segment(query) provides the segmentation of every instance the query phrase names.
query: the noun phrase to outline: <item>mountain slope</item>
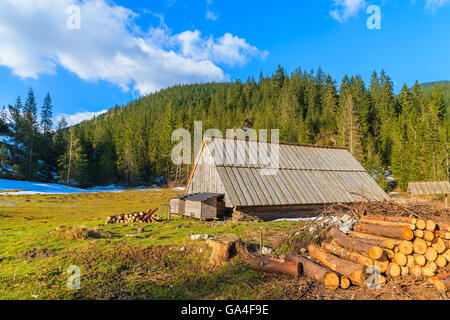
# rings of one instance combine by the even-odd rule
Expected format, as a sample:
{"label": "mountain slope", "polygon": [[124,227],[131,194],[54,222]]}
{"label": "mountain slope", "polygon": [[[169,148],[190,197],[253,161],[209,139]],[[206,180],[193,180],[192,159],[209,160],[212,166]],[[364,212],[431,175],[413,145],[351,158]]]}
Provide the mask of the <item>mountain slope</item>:
{"label": "mountain slope", "polygon": [[439,86],[443,95],[445,101],[448,108],[450,105],[450,81],[435,81],[437,82],[433,82],[423,83],[420,85],[423,89],[425,96],[429,97],[432,93],[435,87],[435,86]]}

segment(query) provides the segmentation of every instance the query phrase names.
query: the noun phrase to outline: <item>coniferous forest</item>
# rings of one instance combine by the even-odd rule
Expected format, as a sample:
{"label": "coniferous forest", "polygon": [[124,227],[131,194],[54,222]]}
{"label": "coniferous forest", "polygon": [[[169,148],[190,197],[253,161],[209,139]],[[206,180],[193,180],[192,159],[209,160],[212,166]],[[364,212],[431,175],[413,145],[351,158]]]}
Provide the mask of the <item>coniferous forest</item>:
{"label": "coniferous forest", "polygon": [[195,84],[175,86],[141,98],[123,107],[116,106],[101,116],[69,128],[64,119],[53,124],[51,97],[49,93],[39,108],[31,88],[24,100],[19,97],[13,104],[5,107],[0,118],[0,175],[7,178],[64,182],[84,186],[116,184],[133,185],[154,184],[160,176],[166,181],[186,182],[190,169],[190,165],[176,166],[171,162],[171,152],[174,144],[171,140],[172,131],[182,127],[193,133],[194,121],[202,120],[204,129],[217,128],[225,134],[226,129],[237,129],[250,123],[254,129],[280,129],[280,141],[296,143],[346,147],[377,179],[385,188],[384,169],[389,165],[400,188],[404,190],[408,181],[448,179],[448,142],[449,138],[448,93],[438,85],[423,87],[416,83],[411,89],[404,85],[399,94],[394,94],[393,82],[385,72],[373,73],[370,83],[365,83],[359,75],[345,77],[339,82],[321,70],[309,72],[299,69],[289,74],[280,66],[271,77],[248,78],[245,82]]}

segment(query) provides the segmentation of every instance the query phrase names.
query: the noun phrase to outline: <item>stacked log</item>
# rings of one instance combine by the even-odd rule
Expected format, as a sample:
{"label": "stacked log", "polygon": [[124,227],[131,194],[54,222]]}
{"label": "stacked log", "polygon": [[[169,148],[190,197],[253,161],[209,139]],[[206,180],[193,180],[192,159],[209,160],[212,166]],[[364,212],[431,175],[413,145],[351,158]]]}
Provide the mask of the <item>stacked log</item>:
{"label": "stacked log", "polygon": [[450,263],[450,251],[448,241],[450,237],[450,230],[448,225],[431,220],[402,217],[375,215],[368,215],[362,217],[359,223],[354,226],[354,230],[349,232],[349,235],[356,239],[360,239],[369,244],[378,244],[386,250],[393,244],[393,254],[387,253],[389,264],[386,274],[392,277],[397,277],[411,274],[417,277],[423,276],[432,277],[438,272]]}
{"label": "stacked log", "polygon": [[153,210],[149,209],[146,213],[144,212],[135,212],[127,214],[123,214],[114,216],[108,216],[105,222],[107,224],[125,223],[123,224],[136,223],[149,223],[158,222],[161,220],[159,216],[155,215],[157,208]]}
{"label": "stacked log", "polygon": [[316,281],[321,282],[328,288],[333,289],[337,289],[340,285],[343,289],[348,288],[350,284],[348,279],[344,277],[339,278],[339,277],[336,273],[314,261],[310,258],[295,253],[291,253],[286,256],[286,260],[298,263],[301,268],[301,273],[306,275]]}
{"label": "stacked log", "polygon": [[[348,288],[350,284],[363,286],[382,285],[386,282],[386,277],[397,277],[412,275],[416,277],[434,277],[450,263],[450,230],[448,225],[431,220],[403,217],[376,215],[365,215],[347,234],[334,227],[330,229],[327,240],[323,241],[320,245],[312,244],[308,246],[308,256],[295,253],[288,254],[284,260],[256,257],[251,264],[252,268],[259,271],[272,272],[291,275],[296,277],[303,274],[331,289],[342,288]],[[447,290],[450,277],[447,273],[445,277],[441,275],[432,281],[439,290]],[[374,283],[374,270],[377,275]]]}
{"label": "stacked log", "polygon": [[[450,252],[448,245],[446,226],[431,220],[424,220],[412,218],[376,215],[378,216],[364,216],[359,223],[354,226],[354,230],[350,231],[346,234],[334,227],[329,232],[330,240],[321,242],[321,246],[311,244],[308,248],[309,254],[321,264],[322,268],[326,268],[328,272],[334,271],[339,277],[350,280],[353,285],[369,285],[368,281],[370,266],[378,266],[380,286],[386,282],[386,277],[396,277],[405,276],[410,274],[416,277],[426,276],[431,277],[449,264]],[[446,288],[447,279],[434,281],[439,289]],[[427,230],[433,235],[424,239]],[[415,231],[422,230],[423,233],[418,232],[419,238]]]}
{"label": "stacked log", "polygon": [[366,277],[367,279],[366,269],[363,265],[344,259],[338,257],[328,252],[322,248],[314,244],[308,245],[308,252],[316,259],[325,266],[332,270],[337,272],[346,277],[355,285],[360,285],[364,284]]}

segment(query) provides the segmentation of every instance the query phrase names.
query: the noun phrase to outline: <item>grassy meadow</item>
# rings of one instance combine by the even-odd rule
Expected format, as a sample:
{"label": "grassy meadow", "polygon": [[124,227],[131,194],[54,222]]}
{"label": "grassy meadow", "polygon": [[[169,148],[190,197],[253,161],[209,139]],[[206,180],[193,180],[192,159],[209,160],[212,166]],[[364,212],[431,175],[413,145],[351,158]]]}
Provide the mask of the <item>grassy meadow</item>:
{"label": "grassy meadow", "polygon": [[[76,194],[11,196],[0,194],[0,299],[273,299],[288,298],[298,292],[298,284],[281,276],[267,276],[253,271],[238,257],[234,259],[224,268],[212,268],[208,262],[210,250],[204,240],[191,240],[191,234],[205,234],[216,235],[237,232],[245,241],[257,243],[261,232],[267,246],[283,229],[287,231],[299,224],[298,222],[248,222],[244,223],[201,221],[185,218],[176,218],[152,224],[103,224],[107,216],[155,208],[181,192],[172,190],[155,191],[135,191]],[[72,265],[79,266],[81,273],[81,289],[69,290],[65,282],[71,276],[66,269]],[[86,237],[75,232],[81,227],[87,227],[100,237]]]}

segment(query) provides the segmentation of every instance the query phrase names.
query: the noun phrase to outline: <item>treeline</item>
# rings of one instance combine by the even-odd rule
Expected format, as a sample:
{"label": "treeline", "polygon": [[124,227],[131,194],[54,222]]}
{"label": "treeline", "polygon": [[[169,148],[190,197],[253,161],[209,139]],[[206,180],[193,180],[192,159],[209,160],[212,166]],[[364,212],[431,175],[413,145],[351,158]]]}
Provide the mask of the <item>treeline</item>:
{"label": "treeline", "polygon": [[66,152],[67,146],[67,121],[63,118],[59,121],[56,127],[56,133],[54,129],[53,110],[51,97],[49,93],[46,95],[41,107],[38,108],[33,90],[30,87],[25,102],[19,95],[14,104],[2,108],[0,115],[0,175],[9,178],[32,180],[55,181],[64,174],[63,163],[64,165],[63,156]]}
{"label": "treeline", "polygon": [[404,189],[408,181],[448,179],[448,158],[447,143],[449,136],[448,110],[439,86],[434,87],[431,95],[426,95],[417,82],[412,89],[404,85],[400,94],[395,96],[391,78],[384,72],[374,73],[369,84],[365,84],[360,76],[345,77],[339,84],[329,75],[320,70],[316,72],[309,72],[299,69],[288,75],[280,66],[271,77],[260,76],[258,80],[251,77],[245,82],[196,84],[175,86],[132,102],[124,107],[115,107],[106,114],[68,129],[61,128],[52,135],[54,144],[57,135],[63,136],[64,146],[58,146],[58,163],[54,164],[61,179],[68,181],[76,181],[84,185],[103,185],[114,183],[133,185],[161,182],[161,176],[167,181],[186,181],[190,166],[175,166],[171,160],[171,151],[174,145],[171,141],[172,131],[178,128],[186,128],[193,134],[194,121],[199,120],[203,121],[203,130],[217,128],[225,134],[226,129],[236,129],[249,124],[255,129],[280,129],[280,141],[346,147],[366,168],[378,173],[379,183],[384,184],[383,174],[385,166],[391,166],[392,171],[400,186]]}

